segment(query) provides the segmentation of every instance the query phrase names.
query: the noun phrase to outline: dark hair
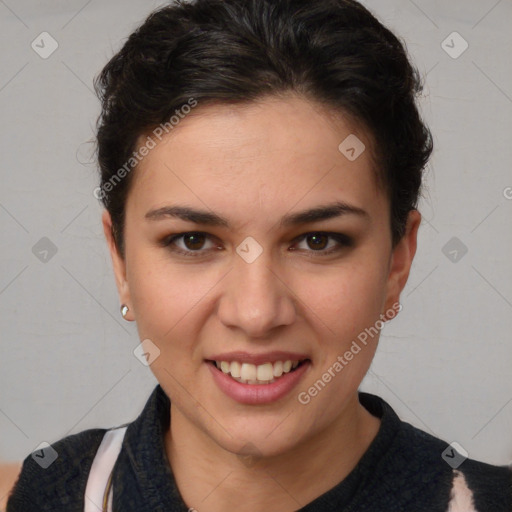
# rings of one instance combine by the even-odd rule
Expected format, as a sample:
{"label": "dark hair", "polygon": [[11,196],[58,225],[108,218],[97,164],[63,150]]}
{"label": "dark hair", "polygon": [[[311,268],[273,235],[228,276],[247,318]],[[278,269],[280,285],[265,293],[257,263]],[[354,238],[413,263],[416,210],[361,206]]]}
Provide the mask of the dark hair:
{"label": "dark hair", "polygon": [[377,181],[383,184],[389,198],[393,246],[403,237],[408,211],[416,208],[422,180],[422,172],[432,151],[432,136],[422,121],[415,102],[422,87],[417,70],[410,63],[404,45],[363,6],[352,0],[180,0],[151,13],[143,24],[131,34],[122,48],[108,63],[93,84],[102,103],[102,113],[98,119],[97,153],[101,174],[101,201],[112,217],[114,239],[120,253],[124,258],[124,240],[123,233],[126,198],[133,176],[126,167],[127,161],[132,161],[139,137],[168,120],[193,98],[198,104],[251,102],[264,96],[294,92],[344,114],[361,123],[371,134]]}

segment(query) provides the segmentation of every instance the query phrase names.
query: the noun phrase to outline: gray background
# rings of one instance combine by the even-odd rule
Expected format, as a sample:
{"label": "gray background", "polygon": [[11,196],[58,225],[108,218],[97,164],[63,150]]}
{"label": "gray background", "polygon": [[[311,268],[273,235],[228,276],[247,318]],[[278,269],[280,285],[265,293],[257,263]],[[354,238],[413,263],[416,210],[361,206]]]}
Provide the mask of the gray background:
{"label": "gray background", "polygon": [[[92,89],[92,79],[129,34],[161,2],[142,0],[53,0],[48,2],[0,0],[0,106],[2,119],[0,209],[1,258],[0,271],[0,460],[21,460],[44,441],[49,443],[89,428],[113,426],[136,419],[157,381],[132,353],[139,342],[134,324],[121,320],[116,289],[100,221],[101,207],[92,194],[97,182],[90,141],[100,107]],[[361,388],[385,398],[403,419],[449,442],[456,441],[474,458],[499,465],[512,462],[512,364],[512,187],[512,103],[511,36],[512,4],[509,0],[449,1],[369,0],[364,3],[404,39],[415,62],[427,81],[421,109],[435,136],[436,149],[429,168],[420,210],[424,217],[419,236],[419,248],[402,300],[403,312],[383,330],[378,353]],[[43,30],[50,33],[60,46],[51,56],[43,60],[30,45]],[[456,59],[443,49],[442,42],[456,30],[470,46]],[[443,46],[453,54],[461,51],[463,42],[452,35]],[[56,254],[39,252],[46,236],[57,248]]]}

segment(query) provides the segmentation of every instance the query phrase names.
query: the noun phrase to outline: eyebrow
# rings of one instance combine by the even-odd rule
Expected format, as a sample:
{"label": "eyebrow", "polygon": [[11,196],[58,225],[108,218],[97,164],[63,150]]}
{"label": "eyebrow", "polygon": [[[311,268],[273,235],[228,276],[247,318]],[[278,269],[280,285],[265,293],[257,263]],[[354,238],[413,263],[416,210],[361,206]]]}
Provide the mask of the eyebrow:
{"label": "eyebrow", "polygon": [[[370,221],[370,215],[361,208],[339,201],[328,204],[316,207],[299,212],[283,216],[280,222],[281,227],[289,227],[321,221],[346,215],[355,215]],[[197,224],[211,226],[230,227],[228,220],[214,213],[185,206],[167,206],[148,211],[145,215],[145,218],[150,221],[156,221],[171,218],[176,218]]]}

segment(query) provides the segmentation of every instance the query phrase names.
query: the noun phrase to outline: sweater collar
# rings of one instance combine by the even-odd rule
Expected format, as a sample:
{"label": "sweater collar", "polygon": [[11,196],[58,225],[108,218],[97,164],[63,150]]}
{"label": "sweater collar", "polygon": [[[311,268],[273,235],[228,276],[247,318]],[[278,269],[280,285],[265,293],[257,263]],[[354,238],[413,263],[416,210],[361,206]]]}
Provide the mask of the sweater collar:
{"label": "sweater collar", "polygon": [[[170,423],[170,400],[159,383],[153,391],[138,418],[128,425],[120,458],[119,467],[129,467],[128,472],[116,471],[114,478],[114,508],[121,510],[137,510],[141,512],[186,512],[188,508],[182,499],[178,489],[167,457],[164,437]],[[378,433],[353,470],[337,485],[311,502],[300,510],[304,512],[312,512],[334,510],[333,503],[338,511],[340,506],[348,504],[361,486],[365,487],[365,479],[374,471],[376,462],[382,457],[400,429],[401,421],[391,407],[381,398],[375,395],[359,391],[359,402],[373,415],[381,419],[381,423]]]}

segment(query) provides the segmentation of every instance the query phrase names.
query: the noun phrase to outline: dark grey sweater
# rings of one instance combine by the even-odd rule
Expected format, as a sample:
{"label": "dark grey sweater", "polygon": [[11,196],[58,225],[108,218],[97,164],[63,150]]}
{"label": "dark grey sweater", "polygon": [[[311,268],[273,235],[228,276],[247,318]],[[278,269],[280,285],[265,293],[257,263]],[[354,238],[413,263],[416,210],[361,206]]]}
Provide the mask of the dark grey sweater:
{"label": "dark grey sweater", "polygon": [[[300,509],[301,512],[406,512],[447,512],[450,507],[458,512],[474,512],[470,507],[454,508],[455,497],[450,504],[455,488],[461,489],[469,498],[476,512],[512,512],[512,470],[507,466],[495,466],[467,458],[455,469],[448,462],[458,456],[446,443],[400,420],[391,407],[380,397],[360,391],[359,398],[362,405],[382,421],[379,432],[359,462],[347,477],[334,487]],[[113,512],[187,512],[189,508],[183,501],[177,488],[164,448],[164,433],[169,428],[170,414],[170,400],[158,384],[138,418],[129,424],[114,470],[113,483],[114,487]],[[106,429],[91,429],[66,437],[52,444],[59,457],[45,470],[29,455],[25,458],[20,477],[7,504],[7,512],[63,511],[78,512],[84,510],[84,494],[90,467]],[[454,486],[454,476],[459,480]]]}

